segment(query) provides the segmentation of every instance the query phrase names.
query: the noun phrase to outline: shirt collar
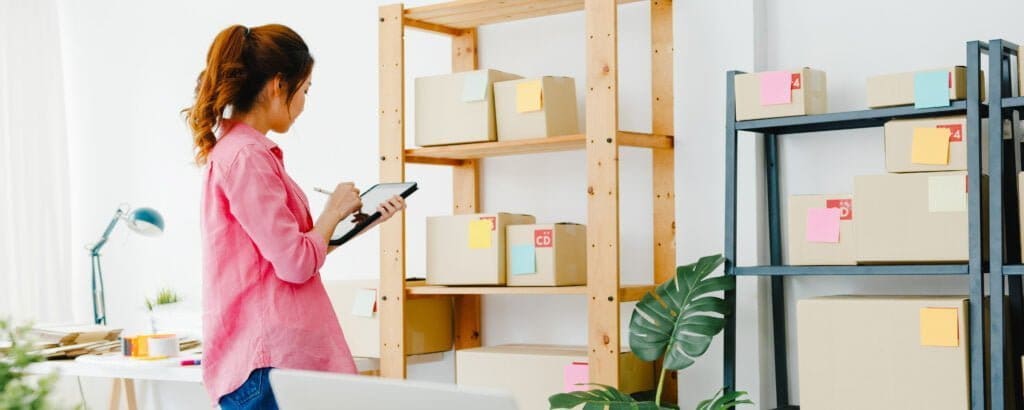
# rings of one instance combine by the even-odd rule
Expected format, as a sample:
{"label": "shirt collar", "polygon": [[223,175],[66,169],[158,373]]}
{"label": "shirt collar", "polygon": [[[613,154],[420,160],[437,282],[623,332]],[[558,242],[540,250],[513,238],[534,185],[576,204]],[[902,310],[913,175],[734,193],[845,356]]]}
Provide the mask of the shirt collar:
{"label": "shirt collar", "polygon": [[223,131],[221,136],[233,135],[247,139],[257,143],[274,153],[280,157],[284,156],[277,144],[262,133],[245,123],[228,119],[222,119],[221,124]]}

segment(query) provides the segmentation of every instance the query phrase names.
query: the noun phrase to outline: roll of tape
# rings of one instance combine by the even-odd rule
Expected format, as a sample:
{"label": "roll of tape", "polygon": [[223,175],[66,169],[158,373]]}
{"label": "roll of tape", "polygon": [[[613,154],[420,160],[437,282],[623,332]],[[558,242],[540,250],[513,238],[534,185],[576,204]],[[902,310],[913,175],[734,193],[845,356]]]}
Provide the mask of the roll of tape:
{"label": "roll of tape", "polygon": [[172,334],[170,335],[155,335],[148,337],[148,352],[147,356],[151,358],[174,357],[180,353],[178,340],[176,336]]}

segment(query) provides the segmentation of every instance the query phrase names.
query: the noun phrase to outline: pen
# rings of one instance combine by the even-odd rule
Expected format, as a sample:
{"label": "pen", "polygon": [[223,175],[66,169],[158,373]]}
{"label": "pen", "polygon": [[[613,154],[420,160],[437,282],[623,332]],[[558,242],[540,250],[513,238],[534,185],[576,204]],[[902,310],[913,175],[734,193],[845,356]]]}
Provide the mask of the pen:
{"label": "pen", "polygon": [[201,365],[201,359],[194,359],[190,360],[184,360],[180,362],[181,366]]}
{"label": "pen", "polygon": [[318,187],[314,187],[313,190],[320,193],[327,195],[332,195],[333,193],[334,192]]}

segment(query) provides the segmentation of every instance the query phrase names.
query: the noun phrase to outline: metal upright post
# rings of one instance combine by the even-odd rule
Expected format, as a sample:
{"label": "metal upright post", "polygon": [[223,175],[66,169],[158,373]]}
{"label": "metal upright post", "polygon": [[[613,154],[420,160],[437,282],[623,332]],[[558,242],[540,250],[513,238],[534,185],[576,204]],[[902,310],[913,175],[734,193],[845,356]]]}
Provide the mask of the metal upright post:
{"label": "metal upright post", "polygon": [[[784,290],[784,275],[772,275],[771,280],[771,293],[773,333],[774,363],[777,407],[782,408],[789,406],[789,397],[786,310]],[[780,184],[779,179],[777,134],[764,134],[766,168],[769,237],[770,249],[770,266],[782,266],[781,205],[779,194]]]}
{"label": "metal upright post", "polygon": [[[736,216],[737,206],[736,202],[737,188],[737,132],[735,126],[735,100],[734,77],[741,72],[729,71],[727,75],[726,98],[726,155],[725,162],[726,168],[725,191],[725,226],[724,239],[725,275],[735,275],[736,259]],[[723,334],[723,350],[724,354],[723,375],[723,387],[726,392],[735,391],[735,355],[736,351],[735,340],[736,324],[735,320],[736,302],[736,290],[725,291],[725,300],[732,314],[726,316],[726,323]]]}
{"label": "metal upright post", "polygon": [[[989,226],[990,306],[990,335],[992,343],[989,366],[992,383],[991,390],[991,409],[996,410],[1005,409],[1004,362],[1004,287],[1003,218],[1002,209],[1003,197],[1002,193],[1003,171],[1002,117],[1001,80],[1002,65],[1001,58],[1003,48],[1001,40],[993,40],[988,46],[990,80],[988,89],[989,103],[988,119],[989,123],[989,199],[988,210]],[[980,80],[968,80],[968,87],[975,86]],[[979,102],[980,97],[969,101],[972,105]],[[970,199],[974,198],[977,190],[972,190]],[[972,363],[975,358],[976,351],[972,349]],[[972,348],[976,340],[972,336]],[[972,397],[975,390],[972,384]],[[968,73],[975,74],[974,70]],[[976,409],[985,409],[975,406]]]}

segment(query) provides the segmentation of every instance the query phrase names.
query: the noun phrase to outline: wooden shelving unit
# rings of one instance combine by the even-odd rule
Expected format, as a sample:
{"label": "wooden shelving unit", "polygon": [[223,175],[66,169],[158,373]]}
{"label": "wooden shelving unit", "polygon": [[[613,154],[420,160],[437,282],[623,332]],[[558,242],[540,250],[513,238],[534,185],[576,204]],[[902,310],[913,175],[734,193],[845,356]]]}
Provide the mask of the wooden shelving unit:
{"label": "wooden shelving unit", "polygon": [[[406,9],[400,3],[379,8],[380,166],[381,182],[404,182],[406,164],[429,164],[453,167],[454,214],[478,213],[480,160],[490,157],[585,149],[588,187],[579,189],[588,195],[588,285],[567,287],[446,287],[405,284],[405,215],[381,226],[381,281],[379,307],[381,318],[381,376],[404,379],[407,370],[404,340],[404,301],[410,297],[453,296],[455,303],[455,349],[481,346],[481,296],[492,294],[560,294],[587,295],[590,382],[617,386],[619,382],[620,324],[620,302],[639,300],[652,286],[621,286],[619,262],[619,148],[623,146],[651,149],[653,170],[653,238],[651,244],[654,260],[653,284],[672,278],[675,270],[675,245],[672,5],[671,0],[651,0],[652,82],[652,125],[650,133],[620,131],[618,121],[617,5],[633,1],[597,0],[460,0]],[[477,69],[477,26],[584,10],[585,11],[587,71],[586,86],[586,135],[570,135],[523,141],[481,143],[405,150],[404,111],[404,32],[406,28],[425,30],[452,38],[452,69],[456,72]],[[665,389],[667,398],[673,400],[677,388],[669,377]]]}

